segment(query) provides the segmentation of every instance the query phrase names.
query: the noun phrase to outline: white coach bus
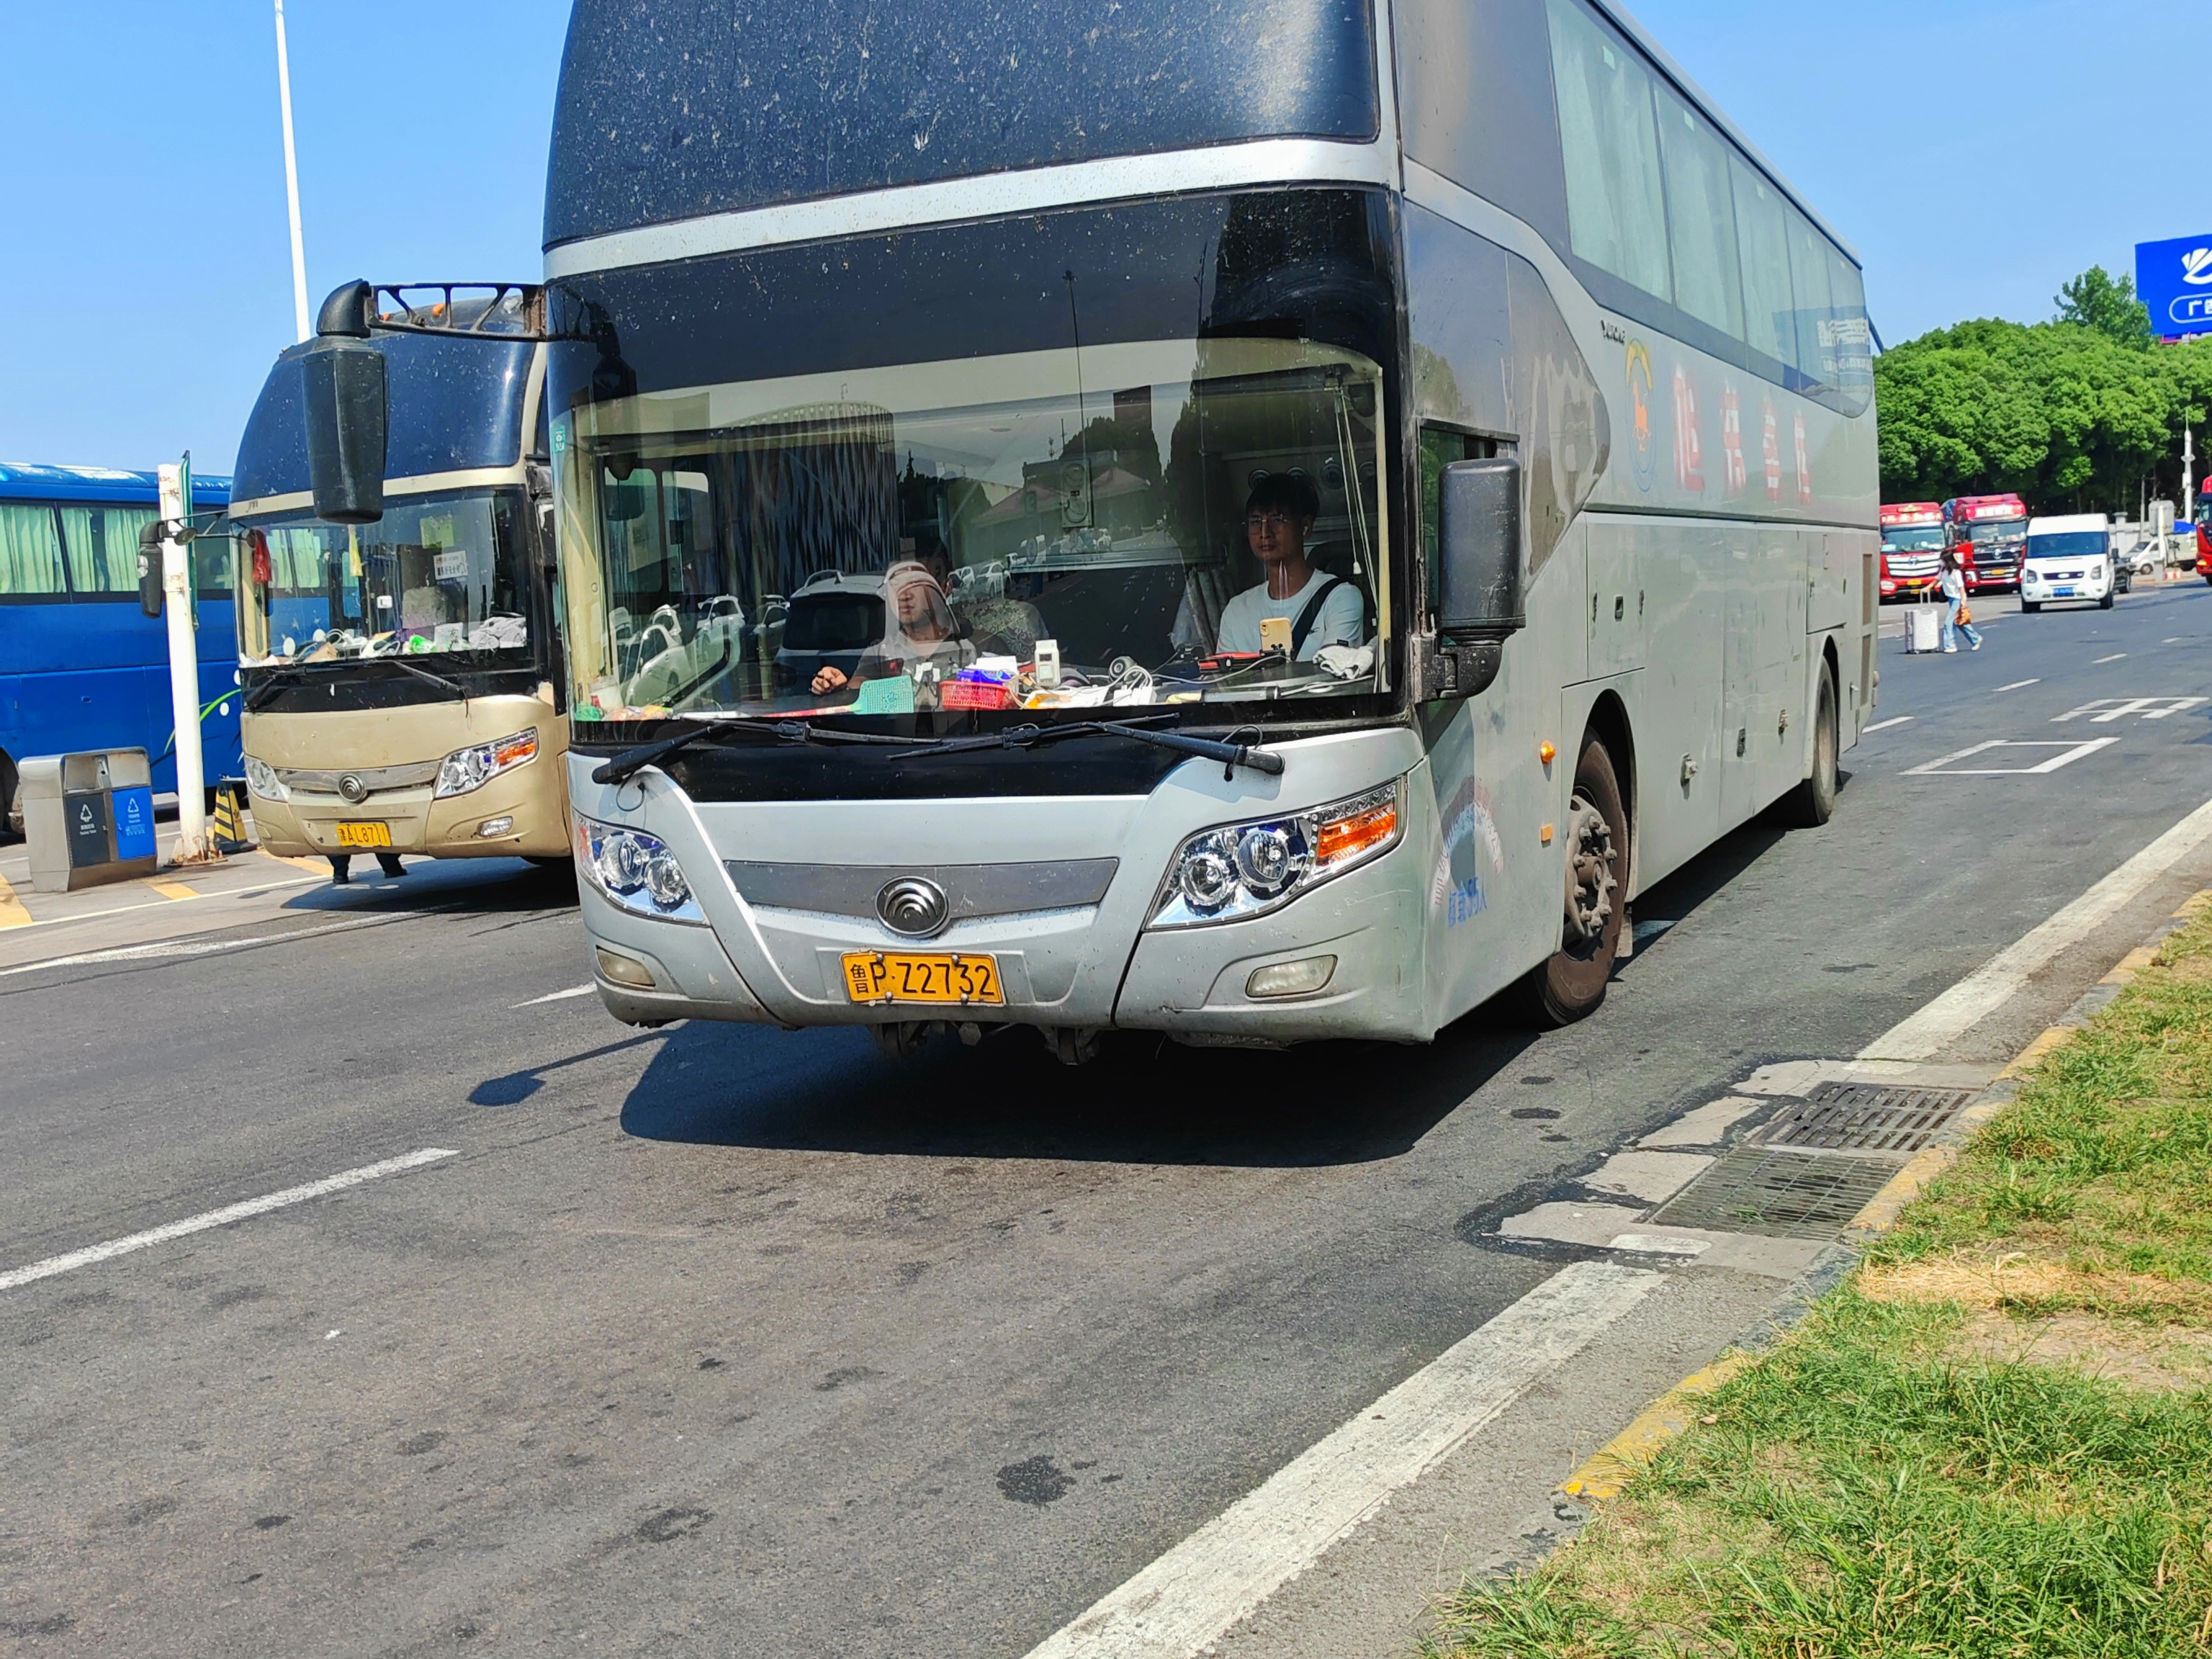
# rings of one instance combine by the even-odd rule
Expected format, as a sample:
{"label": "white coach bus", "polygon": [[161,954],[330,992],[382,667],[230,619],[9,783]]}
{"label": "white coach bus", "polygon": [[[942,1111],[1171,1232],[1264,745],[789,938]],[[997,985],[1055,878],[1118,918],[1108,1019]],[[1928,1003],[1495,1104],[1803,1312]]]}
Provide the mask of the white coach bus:
{"label": "white coach bus", "polygon": [[1543,1018],[1572,1020],[1601,1000],[1635,894],[1766,808],[1818,825],[1873,700],[1878,471],[1861,275],[1851,253],[1628,15],[1592,0],[1194,0],[749,9],[577,0],[559,90],[548,189],[549,390],[573,731],[569,787],[600,994],[618,1018],[871,1026],[887,1049],[1028,1025],[1073,1063],[1115,1028],[1255,1046],[1337,1036],[1416,1041],[1516,985]]}

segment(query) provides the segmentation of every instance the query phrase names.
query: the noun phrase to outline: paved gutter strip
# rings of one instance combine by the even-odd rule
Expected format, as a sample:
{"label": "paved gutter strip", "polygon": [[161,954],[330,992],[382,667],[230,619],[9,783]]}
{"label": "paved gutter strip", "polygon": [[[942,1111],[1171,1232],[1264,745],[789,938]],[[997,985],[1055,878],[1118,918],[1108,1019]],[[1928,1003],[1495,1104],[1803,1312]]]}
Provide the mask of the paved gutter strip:
{"label": "paved gutter strip", "polygon": [[1735,1344],[1729,1352],[1674,1384],[1560,1484],[1559,1511],[1570,1535],[1589,1512],[1577,1507],[1612,1499],[1698,1417],[1700,1401],[1739,1373],[1856,1267],[1865,1243],[1890,1230],[1905,1206],[1958,1158],[1966,1143],[2015,1097],[2020,1081],[2042,1058],[2068,1041],[2154,960],[2159,943],[2212,903],[2212,889],[2192,896],[2142,945],[2131,951],[2056,1023],[2027,1044],[1977,1099],[1938,1131],[1931,1145],[1909,1160],[1857,1213],[1838,1244],[1831,1247],[1792,1286],[1772,1317]]}

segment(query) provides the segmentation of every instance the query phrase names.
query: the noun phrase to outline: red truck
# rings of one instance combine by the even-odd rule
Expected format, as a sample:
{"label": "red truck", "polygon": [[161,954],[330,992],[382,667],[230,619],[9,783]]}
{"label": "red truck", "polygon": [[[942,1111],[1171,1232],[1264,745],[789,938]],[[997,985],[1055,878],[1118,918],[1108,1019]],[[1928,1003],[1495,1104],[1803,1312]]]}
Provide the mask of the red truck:
{"label": "red truck", "polygon": [[1969,592],[1990,589],[2016,589],[2019,585],[2021,563],[2026,544],[2029,512],[2020,495],[2010,494],[1954,498],[1941,505],[1946,544],[1959,550]]}
{"label": "red truck", "polygon": [[1880,596],[1884,600],[1933,592],[1939,584],[1941,552],[1944,544],[1943,514],[1939,502],[1884,504],[1879,508],[1881,536]]}

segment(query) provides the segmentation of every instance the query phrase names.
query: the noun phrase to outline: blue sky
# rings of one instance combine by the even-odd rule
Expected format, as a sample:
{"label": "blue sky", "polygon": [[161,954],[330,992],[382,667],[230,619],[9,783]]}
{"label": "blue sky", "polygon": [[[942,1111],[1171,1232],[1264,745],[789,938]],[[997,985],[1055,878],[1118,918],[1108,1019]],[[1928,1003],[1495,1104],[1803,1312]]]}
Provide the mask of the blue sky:
{"label": "blue sky", "polygon": [[[2126,269],[2134,242],[2212,230],[2212,197],[2179,160],[2203,133],[2202,94],[2161,66],[2193,61],[2187,41],[2205,0],[2106,0],[2024,5],[1963,0],[1850,0],[1822,6],[1722,0],[1644,0],[1638,11],[1655,34],[1862,254],[1875,323],[1890,343],[1968,316],[2046,317],[2059,283],[2093,263]],[[0,277],[0,459],[147,467],[190,447],[202,472],[227,470],[252,396],[293,326],[271,10],[266,0],[91,0],[70,7],[0,0],[0,153],[9,159],[0,199],[9,229]],[[529,278],[537,273],[544,157],[567,0],[461,0],[425,11],[362,7],[350,0],[290,0],[288,9],[311,299],[347,278]]]}

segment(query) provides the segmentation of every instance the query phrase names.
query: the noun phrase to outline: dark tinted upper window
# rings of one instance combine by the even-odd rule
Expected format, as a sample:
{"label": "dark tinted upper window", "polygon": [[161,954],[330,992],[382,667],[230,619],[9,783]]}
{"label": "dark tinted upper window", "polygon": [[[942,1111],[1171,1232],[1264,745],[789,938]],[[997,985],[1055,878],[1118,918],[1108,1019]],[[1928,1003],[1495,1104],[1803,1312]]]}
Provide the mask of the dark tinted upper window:
{"label": "dark tinted upper window", "polygon": [[1370,0],[941,0],[933,6],[876,0],[701,0],[683,8],[645,0],[576,0],[568,39],[555,118],[544,233],[547,244],[719,211],[935,179],[1276,136],[1367,140],[1379,127]]}
{"label": "dark tinted upper window", "polygon": [[[371,342],[387,359],[390,399],[386,477],[397,478],[514,465],[520,456],[522,410],[533,346],[512,339],[380,332]],[[282,354],[269,374],[241,438],[231,492],[234,499],[248,501],[310,489],[299,362],[306,346],[294,346]]]}

